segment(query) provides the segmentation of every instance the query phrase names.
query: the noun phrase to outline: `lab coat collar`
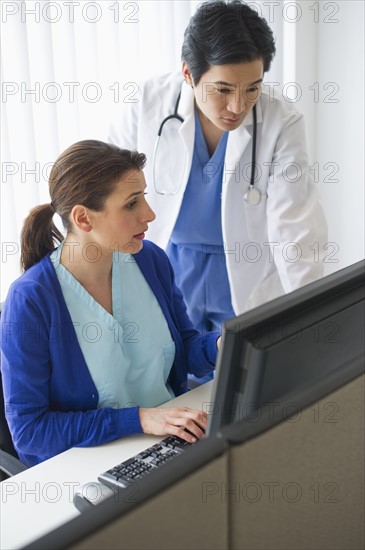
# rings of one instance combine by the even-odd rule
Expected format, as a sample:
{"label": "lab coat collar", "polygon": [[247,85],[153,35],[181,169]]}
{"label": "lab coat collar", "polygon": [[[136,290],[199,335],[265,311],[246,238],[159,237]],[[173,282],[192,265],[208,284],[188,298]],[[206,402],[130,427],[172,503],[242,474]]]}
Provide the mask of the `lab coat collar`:
{"label": "lab coat collar", "polygon": [[194,128],[194,93],[192,89],[184,80],[181,87],[181,96],[179,106],[178,113],[184,120],[184,121],[180,128],[180,133],[186,145],[192,139],[189,139]]}
{"label": "lab coat collar", "polygon": [[[229,132],[224,166],[226,171],[230,174],[232,174],[241,158],[244,151],[252,139],[253,131],[253,113],[251,111],[240,126],[235,130]],[[257,124],[262,123],[262,113],[260,101],[258,101],[256,105],[257,117]],[[224,178],[228,183],[232,176],[227,177],[229,178]]]}
{"label": "lab coat collar", "polygon": [[[262,112],[260,99],[256,104],[257,122],[258,124],[262,122]],[[253,125],[253,114],[252,109],[250,112],[244,120],[242,125],[244,126],[248,126]]]}
{"label": "lab coat collar", "polygon": [[189,86],[185,80],[181,83],[181,95],[179,107],[178,112],[184,119],[192,115],[193,110],[194,102],[194,94],[193,89]]}
{"label": "lab coat collar", "polygon": [[185,151],[180,153],[186,155],[185,171],[184,176],[184,182],[188,180],[192,162],[194,147],[194,133],[195,129],[194,108],[194,93],[191,87],[184,81],[181,88],[181,95],[178,114],[183,117],[184,121],[180,127],[179,132],[185,147]]}
{"label": "lab coat collar", "polygon": [[[222,197],[226,197],[226,189],[232,179],[237,180],[237,170],[242,169],[239,165],[243,153],[250,142],[251,142],[253,133],[253,113],[251,111],[240,126],[235,130],[229,132],[224,165],[224,171],[222,193]],[[257,119],[257,124],[262,123],[262,111],[260,101],[258,101],[256,105]]]}

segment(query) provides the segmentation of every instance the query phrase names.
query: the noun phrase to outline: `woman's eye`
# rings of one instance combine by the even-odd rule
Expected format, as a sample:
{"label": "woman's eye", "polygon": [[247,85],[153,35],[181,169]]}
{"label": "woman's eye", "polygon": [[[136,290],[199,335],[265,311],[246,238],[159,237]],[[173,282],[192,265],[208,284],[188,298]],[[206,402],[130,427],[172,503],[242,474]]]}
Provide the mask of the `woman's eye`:
{"label": "woman's eye", "polygon": [[[133,200],[125,206],[128,210],[130,210],[134,208],[138,203],[139,199],[139,197]],[[148,192],[144,192],[143,195],[146,195],[147,193]]]}
{"label": "woman's eye", "polygon": [[250,100],[257,100],[260,95],[261,91],[261,87],[259,86],[254,86],[256,87],[249,88],[247,89],[246,94],[247,98]]}
{"label": "woman's eye", "polygon": [[222,88],[218,89],[219,94],[220,93],[227,94],[232,92],[234,90],[232,90],[228,88]]}

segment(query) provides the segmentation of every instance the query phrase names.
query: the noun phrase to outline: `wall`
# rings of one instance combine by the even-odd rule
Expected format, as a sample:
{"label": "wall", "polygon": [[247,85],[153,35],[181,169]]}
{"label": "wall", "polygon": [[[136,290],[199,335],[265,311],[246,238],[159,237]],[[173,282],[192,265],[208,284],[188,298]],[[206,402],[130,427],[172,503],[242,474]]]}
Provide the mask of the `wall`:
{"label": "wall", "polygon": [[[338,246],[339,267],[343,267],[355,262],[364,257],[364,26],[364,3],[360,1],[335,2],[339,7],[338,17],[339,23],[321,25],[318,40],[318,71],[322,83],[335,82],[338,87],[338,103],[327,103],[323,101],[318,105],[316,125],[317,139],[317,156],[320,167],[324,167],[329,162],[338,164],[338,172],[330,178],[332,168],[322,172],[327,176],[327,181],[321,180],[320,189],[323,202],[325,206],[329,224],[329,240]],[[326,267],[331,271],[335,270],[337,264],[331,264]]]}

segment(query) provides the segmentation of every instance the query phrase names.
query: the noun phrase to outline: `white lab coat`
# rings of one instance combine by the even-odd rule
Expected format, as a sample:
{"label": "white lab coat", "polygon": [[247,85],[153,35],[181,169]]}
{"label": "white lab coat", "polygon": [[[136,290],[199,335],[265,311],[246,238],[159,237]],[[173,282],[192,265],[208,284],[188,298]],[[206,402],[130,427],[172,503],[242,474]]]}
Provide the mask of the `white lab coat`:
{"label": "white lab coat", "polygon": [[[249,185],[251,169],[252,112],[240,127],[229,133],[223,173],[221,210],[223,239],[233,307],[236,315],[321,277],[323,273],[324,246],[327,238],[327,226],[315,184],[309,171],[303,117],[290,102],[274,98],[268,89],[257,102],[257,146],[256,161],[258,168],[255,186],[262,194],[261,202],[255,206],[248,204],[243,197]],[[122,114],[114,120],[108,140],[123,148],[135,149],[148,155],[145,173],[147,184],[147,199],[157,216],[146,237],[165,249],[179,212],[192,163],[195,127],[193,90],[183,80],[180,74],[169,74],[148,81],[141,87],[138,101],[124,106]],[[182,185],[176,195],[160,195],[155,192],[153,181],[153,157],[157,134],[162,120],[173,112],[180,89],[181,97],[178,112],[184,119],[179,129],[182,148],[186,148],[187,158]],[[181,152],[170,150],[172,161]],[[177,177],[172,169],[171,178]]]}

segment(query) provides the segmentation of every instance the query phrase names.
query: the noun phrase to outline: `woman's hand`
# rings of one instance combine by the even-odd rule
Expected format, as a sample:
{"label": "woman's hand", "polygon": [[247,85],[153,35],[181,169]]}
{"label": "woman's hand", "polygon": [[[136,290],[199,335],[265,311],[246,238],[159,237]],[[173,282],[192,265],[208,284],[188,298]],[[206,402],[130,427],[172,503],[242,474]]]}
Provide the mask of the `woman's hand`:
{"label": "woman's hand", "polygon": [[179,437],[190,443],[195,443],[197,439],[201,439],[204,436],[207,422],[207,415],[205,412],[192,409],[185,407],[180,408],[140,408],[139,411],[140,420],[143,432],[147,434],[158,435],[174,435]]}

